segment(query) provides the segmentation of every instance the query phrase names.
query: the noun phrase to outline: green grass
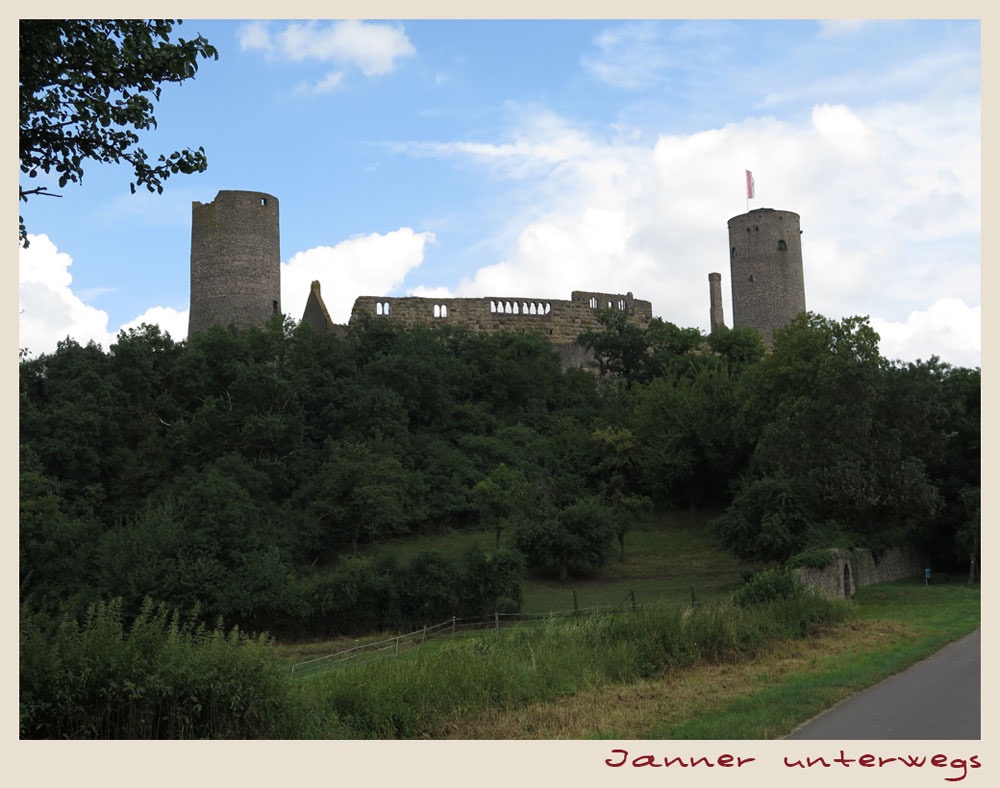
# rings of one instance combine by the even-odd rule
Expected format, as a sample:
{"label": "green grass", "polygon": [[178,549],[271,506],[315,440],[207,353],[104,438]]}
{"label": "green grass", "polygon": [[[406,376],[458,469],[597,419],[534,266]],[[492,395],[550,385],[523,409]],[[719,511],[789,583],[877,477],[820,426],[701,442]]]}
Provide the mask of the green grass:
{"label": "green grass", "polygon": [[[980,588],[961,584],[924,586],[923,581],[918,579],[861,588],[853,601],[858,620],[870,625],[853,634],[850,630],[842,634],[839,653],[816,657],[806,669],[793,671],[774,684],[749,691],[736,700],[707,714],[694,716],[674,724],[652,726],[648,731],[649,738],[680,739],[764,739],[781,737],[825,709],[850,696],[908,668],[953,641],[975,630],[980,624]],[[852,652],[849,659],[844,658],[844,648]]]}
{"label": "green grass", "polygon": [[[713,534],[709,522],[718,512],[694,512],[677,512],[659,516],[647,522],[638,523],[626,533],[624,561],[620,556],[617,543],[608,563],[589,576],[570,578],[566,583],[547,577],[529,576],[526,581],[522,609],[526,613],[535,614],[591,607],[625,604],[633,592],[638,604],[691,602],[692,591],[698,603],[727,596],[742,584],[741,572],[759,568],[757,564],[741,563],[721,548]],[[474,544],[489,548],[495,545],[494,532],[475,531],[441,534],[388,542],[380,548],[405,561],[425,550],[438,550],[448,557],[457,557]],[[502,534],[501,545],[508,546],[513,541],[510,532]]]}
{"label": "green grass", "polygon": [[302,698],[310,718],[327,720],[325,736],[333,738],[475,738],[468,723],[497,712],[516,711],[537,703],[561,703],[597,689],[624,685],[666,672],[682,671],[701,664],[724,664],[753,658],[776,641],[801,638],[841,620],[847,613],[846,603],[804,596],[796,599],[746,610],[724,602],[695,608],[649,608],[617,615],[602,615],[544,621],[497,632],[488,631],[441,639],[416,650],[346,666],[301,680]]}
{"label": "green grass", "polygon": [[[682,658],[672,652],[671,616],[682,616],[683,603],[656,613],[528,624],[506,633],[481,632],[444,639],[398,657],[355,666],[303,682],[305,703],[321,737],[513,739],[779,739],[827,707],[912,665],[979,626],[979,589],[959,582],[927,586],[917,580],[862,588],[853,601],[833,603],[849,616],[847,623],[814,625],[806,637],[769,630],[773,623],[767,616],[748,629],[735,620],[713,622],[705,636],[709,642],[728,644],[729,650],[695,648]],[[630,591],[641,605],[661,601],[689,602],[692,585],[700,603],[698,621],[708,623],[742,581],[740,572],[761,567],[740,564],[719,548],[706,524],[710,516],[681,515],[638,526],[627,534],[625,561],[613,560],[594,575],[562,583],[539,577],[527,579],[523,610],[532,614],[570,609],[577,607],[628,604]],[[427,548],[457,556],[474,542],[491,547],[493,534],[461,533],[414,540],[390,546],[403,559]]]}
{"label": "green grass", "polygon": [[[526,580],[523,597],[522,612],[533,615],[595,607],[629,605],[633,597],[639,605],[664,604],[689,605],[693,595],[699,603],[727,597],[744,583],[740,572],[760,568],[758,564],[741,563],[721,548],[708,523],[718,512],[675,512],[638,523],[626,534],[624,560],[620,560],[616,545],[608,564],[590,576],[571,578],[566,582],[530,575]],[[378,547],[404,563],[423,551],[434,550],[453,560],[475,544],[489,549],[496,544],[493,531],[458,531],[389,541]],[[335,638],[323,641],[284,643],[279,645],[280,653],[291,662],[300,662],[386,638],[397,633],[374,633],[368,636]],[[501,542],[504,547],[512,543],[510,532],[503,534]]]}

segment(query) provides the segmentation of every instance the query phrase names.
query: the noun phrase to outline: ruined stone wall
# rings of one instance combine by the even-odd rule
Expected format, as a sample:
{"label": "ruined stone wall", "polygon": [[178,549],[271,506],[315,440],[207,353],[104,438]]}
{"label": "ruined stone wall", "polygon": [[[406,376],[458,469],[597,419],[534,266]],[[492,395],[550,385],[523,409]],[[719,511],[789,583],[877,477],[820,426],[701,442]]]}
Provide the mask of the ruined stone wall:
{"label": "ruined stone wall", "polygon": [[829,598],[851,598],[859,587],[923,575],[922,561],[914,549],[905,547],[894,547],[883,552],[877,558],[870,550],[862,549],[850,551],[834,548],[830,550],[834,560],[827,567],[820,569],[805,567],[797,570],[803,584]]}
{"label": "ruined stone wall", "polygon": [[909,577],[918,577],[923,575],[923,562],[915,549],[896,547],[885,551],[877,557],[869,550],[856,550],[857,582],[858,587],[885,582],[889,582]]}
{"label": "ruined stone wall", "polygon": [[598,314],[608,308],[624,312],[630,322],[645,327],[652,318],[651,302],[637,299],[631,294],[613,294],[574,290],[569,301],[520,297],[452,298],[392,297],[363,296],[356,299],[351,316],[351,324],[364,315],[386,319],[406,329],[451,325],[479,333],[511,332],[536,334],[559,346],[573,345],[583,331],[599,328]]}
{"label": "ruined stone wall", "polygon": [[804,277],[799,214],[769,209],[756,209],[728,220],[734,328],[752,328],[760,332],[766,344],[770,345],[773,332],[784,326],[805,309]]}
{"label": "ruined stone wall", "polygon": [[275,314],[280,314],[280,260],[278,200],[269,194],[246,191],[220,191],[212,203],[193,202],[190,271],[191,277],[189,335],[216,325],[230,325],[242,328],[263,325]]}

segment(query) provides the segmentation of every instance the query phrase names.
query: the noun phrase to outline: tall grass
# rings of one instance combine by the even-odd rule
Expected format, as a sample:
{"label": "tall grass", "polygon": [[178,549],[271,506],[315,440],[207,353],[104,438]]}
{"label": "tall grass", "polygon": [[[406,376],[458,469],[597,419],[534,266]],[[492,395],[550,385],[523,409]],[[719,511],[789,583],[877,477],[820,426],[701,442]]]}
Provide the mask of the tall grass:
{"label": "tall grass", "polygon": [[54,620],[25,608],[21,612],[20,657],[20,738],[119,739],[212,738],[282,738],[301,734],[303,718],[280,660],[266,638],[251,638],[235,629],[210,628],[147,602],[138,617],[126,626],[120,600],[92,605],[81,622],[68,615]]}
{"label": "tall grass", "polygon": [[699,664],[712,664],[750,658],[773,639],[799,638],[844,618],[849,609],[844,603],[808,596],[744,609],[722,602],[698,608],[644,608],[626,613],[535,623],[510,630],[459,637],[395,658],[375,660],[303,681],[303,693],[312,707],[311,717],[328,721],[324,735],[333,738],[416,738],[430,735],[455,717],[552,700],[611,683],[630,681]]}
{"label": "tall grass", "polygon": [[[268,640],[185,622],[174,613],[148,605],[136,621],[126,626],[116,603],[94,606],[84,620],[52,619],[22,610],[21,635],[21,738],[481,738],[513,737],[558,738],[567,735],[564,728],[553,728],[541,709],[574,709],[576,738],[766,738],[778,736],[826,705],[893,672],[978,625],[978,590],[897,584],[861,590],[854,601],[821,599],[807,594],[744,605],[719,601],[694,608],[646,607],[615,614],[526,622],[512,629],[455,636],[431,642],[420,649],[296,681]],[[605,712],[624,691],[648,699],[650,708],[612,719]],[[717,692],[716,676],[725,675],[725,692]]]}

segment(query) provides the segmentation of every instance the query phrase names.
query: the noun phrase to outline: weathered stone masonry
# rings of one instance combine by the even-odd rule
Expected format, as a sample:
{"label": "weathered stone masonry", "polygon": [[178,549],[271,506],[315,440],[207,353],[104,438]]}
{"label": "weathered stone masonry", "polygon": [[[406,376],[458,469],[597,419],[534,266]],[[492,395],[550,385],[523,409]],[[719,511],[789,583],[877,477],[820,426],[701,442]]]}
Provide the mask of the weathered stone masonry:
{"label": "weathered stone masonry", "polygon": [[730,262],[734,328],[748,327],[760,332],[766,344],[770,345],[773,332],[785,325],[806,309],[799,214],[769,209],[756,209],[729,220]]}
{"label": "weathered stone masonry", "polygon": [[352,311],[351,322],[355,322],[363,314],[384,318],[404,328],[433,327],[447,324],[479,333],[507,332],[539,334],[554,344],[571,344],[584,331],[599,327],[598,316],[601,310],[610,309],[624,312],[630,322],[645,327],[652,318],[652,307],[649,301],[635,299],[632,293],[620,294],[574,291],[569,301],[518,297],[454,298],[383,297],[363,296],[356,300]]}
{"label": "weathered stone masonry", "polygon": [[216,325],[243,327],[263,325],[272,315],[280,314],[280,261],[278,200],[269,194],[245,191],[220,191],[213,202],[192,204],[192,226],[190,272],[191,277],[189,335]]}
{"label": "weathered stone masonry", "polygon": [[877,557],[869,549],[859,549],[852,551],[836,548],[831,548],[832,562],[824,569],[804,568],[797,570],[804,585],[829,598],[851,598],[858,588],[868,585],[893,581],[922,575],[922,563],[916,551],[908,547],[889,548]]}
{"label": "weathered stone masonry", "polygon": [[[217,325],[244,327],[262,325],[272,316],[281,313],[278,199],[269,194],[251,191],[220,191],[212,203],[193,202],[192,210],[190,334]],[[583,331],[599,328],[598,316],[604,308],[624,312],[628,321],[644,328],[652,318],[651,303],[626,294],[574,291],[569,300],[540,299],[533,297],[435,298],[362,296],[356,299],[350,320],[352,324],[365,314],[406,328],[451,325],[482,333],[512,332],[537,334],[552,343],[568,365],[584,360],[575,341]],[[799,217],[793,212],[758,209],[729,220],[733,326],[757,329],[769,345],[772,333],[805,309]],[[343,331],[347,328],[333,323],[323,301],[319,282],[313,282],[301,322],[323,331]],[[724,326],[720,274],[709,274],[711,330]]]}

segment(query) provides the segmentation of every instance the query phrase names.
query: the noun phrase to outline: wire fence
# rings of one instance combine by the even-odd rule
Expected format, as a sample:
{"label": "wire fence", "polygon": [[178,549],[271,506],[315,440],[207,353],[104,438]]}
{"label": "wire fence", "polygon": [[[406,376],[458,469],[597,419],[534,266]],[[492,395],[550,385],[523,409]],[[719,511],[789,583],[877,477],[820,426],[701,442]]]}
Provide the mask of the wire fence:
{"label": "wire fence", "polygon": [[442,622],[374,642],[362,644],[326,655],[292,664],[290,670],[295,678],[307,678],[341,667],[359,664],[377,657],[396,656],[441,638],[472,631],[492,630],[496,631],[529,622],[540,622],[584,616],[608,615],[644,609],[683,606],[694,607],[698,602],[693,586],[649,591],[645,593],[689,592],[690,600],[639,604],[634,591],[630,591],[618,605],[599,605],[581,608],[576,607],[576,596],[574,591],[574,605],[572,609],[542,613],[503,613],[497,612],[490,616],[474,618],[452,618]]}

